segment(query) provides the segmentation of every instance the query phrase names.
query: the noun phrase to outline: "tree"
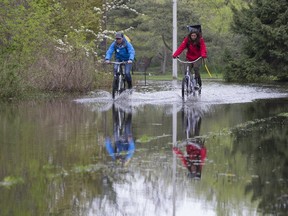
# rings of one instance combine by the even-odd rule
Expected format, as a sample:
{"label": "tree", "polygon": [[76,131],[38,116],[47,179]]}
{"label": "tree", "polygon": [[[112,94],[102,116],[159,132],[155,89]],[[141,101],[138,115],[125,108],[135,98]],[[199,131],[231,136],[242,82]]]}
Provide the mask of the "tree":
{"label": "tree", "polygon": [[225,72],[225,76],[226,80],[233,80],[254,81],[261,79],[266,79],[272,76],[276,77],[279,80],[288,80],[288,58],[287,54],[288,46],[288,28],[287,24],[288,20],[288,2],[285,0],[274,1],[264,0],[255,0],[246,8],[239,9],[233,8],[234,16],[232,27],[233,32],[242,36],[241,40],[243,44],[241,54],[235,58],[231,58]]}
{"label": "tree", "polygon": [[50,8],[45,0],[36,2],[34,1],[2,1],[0,4],[0,20],[1,18],[0,27],[0,59],[1,63],[0,70],[0,97],[9,98],[15,96],[20,95],[25,86],[24,82],[29,75],[28,69],[30,64],[35,61],[41,49],[42,45],[46,43],[49,38],[46,31],[47,28],[50,24],[49,20],[50,12]]}
{"label": "tree", "polygon": [[[0,4],[0,61],[3,63],[0,67],[0,97],[6,98],[18,96],[26,89],[36,88],[48,90],[64,90],[71,91],[75,90],[88,89],[92,82],[92,76],[95,71],[92,54],[95,55],[95,46],[94,41],[98,34],[99,28],[100,16],[95,8],[102,6],[102,0],[73,0],[69,1],[41,0],[17,0],[13,1],[3,0]],[[82,83],[84,76],[86,80]]]}
{"label": "tree", "polygon": [[[129,4],[139,12],[142,16],[138,16],[137,25],[133,26],[136,29],[132,33],[134,43],[137,51],[138,67],[142,70],[146,70],[153,61],[155,65],[161,64],[161,68],[159,72],[163,73],[167,72],[167,66],[171,65],[172,60],[171,55],[172,57],[172,2],[169,0],[158,1],[152,0],[147,0],[145,1],[131,1]],[[198,23],[199,19],[194,13],[191,13],[191,4],[188,4],[183,1],[179,1],[178,8],[179,13],[178,16],[178,41],[180,42],[187,33],[186,25],[190,24],[194,22]]]}

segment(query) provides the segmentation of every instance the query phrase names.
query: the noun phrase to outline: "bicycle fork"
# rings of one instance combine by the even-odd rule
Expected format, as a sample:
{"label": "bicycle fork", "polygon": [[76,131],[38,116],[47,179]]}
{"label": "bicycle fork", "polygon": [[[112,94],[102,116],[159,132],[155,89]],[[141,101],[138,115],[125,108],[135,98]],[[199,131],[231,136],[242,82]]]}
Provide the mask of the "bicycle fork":
{"label": "bicycle fork", "polygon": [[121,90],[122,82],[123,82],[122,78],[121,69],[121,65],[119,64],[117,69],[117,73],[116,76],[118,76],[118,82],[117,91],[120,92]]}
{"label": "bicycle fork", "polygon": [[192,76],[191,85],[191,91],[194,92],[195,91],[196,83],[195,75],[193,72]]}
{"label": "bicycle fork", "polygon": [[187,75],[188,79],[187,84],[188,84],[187,88],[190,88],[190,93],[194,93],[195,92],[196,82],[195,74],[193,72],[192,75],[189,69],[189,66],[187,66],[186,77]]}
{"label": "bicycle fork", "polygon": [[[195,80],[195,75],[193,74],[191,75],[189,68],[189,66],[187,66],[186,74],[187,86],[187,91],[188,89],[189,93],[193,93],[194,92]],[[192,75],[192,79],[191,77]]]}

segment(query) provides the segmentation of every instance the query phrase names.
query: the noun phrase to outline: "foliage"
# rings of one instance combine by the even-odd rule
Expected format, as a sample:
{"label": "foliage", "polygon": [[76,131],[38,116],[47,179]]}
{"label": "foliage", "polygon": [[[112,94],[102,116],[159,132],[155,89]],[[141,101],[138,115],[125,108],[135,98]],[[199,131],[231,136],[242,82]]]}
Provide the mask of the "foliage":
{"label": "foliage", "polygon": [[[239,10],[233,7],[234,17],[232,28],[233,32],[244,37],[242,49],[243,49],[241,57],[231,59],[226,69],[225,73],[226,80],[231,80],[256,81],[260,78],[265,78],[273,76],[280,80],[288,80],[288,59],[286,54],[288,47],[288,30],[287,23],[288,17],[287,8],[288,4],[286,0],[275,1],[273,2],[265,0],[256,0],[250,4],[248,8],[243,8]],[[239,74],[243,74],[240,77]]]}
{"label": "foliage", "polygon": [[[258,207],[259,211],[269,214],[285,214],[287,211],[287,175],[288,171],[287,166],[288,161],[287,158],[287,142],[285,138],[287,131],[286,125],[288,120],[287,116],[280,114],[277,116],[271,117],[246,124],[236,130],[235,129],[234,152],[239,152],[253,159],[249,162],[248,167],[253,167],[256,176],[261,176],[261,178],[256,178],[247,185],[245,190],[247,194],[253,192],[252,201],[261,200]],[[245,145],[239,145],[239,143],[243,143]]]}
{"label": "foliage", "polygon": [[[79,92],[87,92],[92,88],[94,72],[95,70],[93,66],[93,58],[86,56],[84,50],[80,49],[73,48],[70,52],[64,53],[60,53],[52,49],[51,52],[45,56],[41,56],[38,60],[36,64],[31,68],[31,72],[37,74],[34,78],[29,81],[35,87],[39,89],[49,91],[72,92],[76,91]],[[37,67],[41,71],[34,71]]]}
{"label": "foliage", "polygon": [[47,35],[44,31],[49,23],[49,9],[44,1],[36,2],[31,1],[21,4],[16,1],[2,1],[0,9],[1,18],[0,29],[0,60],[2,63],[0,70],[0,74],[1,80],[0,85],[1,93],[0,97],[5,98],[9,98],[15,96],[19,96],[26,84],[23,79],[29,76],[28,71],[29,65],[36,59],[41,47],[47,40]]}
{"label": "foliage", "polygon": [[[203,28],[203,36],[206,42],[208,51],[209,65],[213,68],[217,68],[221,71],[223,60],[222,56],[225,48],[234,46],[238,43],[233,41],[233,37],[229,34],[230,30],[229,26],[232,19],[232,12],[229,5],[233,4],[236,8],[240,7],[243,3],[242,1],[225,1],[221,0],[205,2],[201,1],[193,1],[181,0],[177,2],[177,40],[179,45],[187,34],[186,26],[193,24],[201,24]],[[144,57],[152,57],[152,61],[151,65],[156,66],[162,64],[167,64],[167,68],[171,68],[172,58],[171,60],[172,48],[172,18],[173,14],[171,1],[168,0],[158,1],[145,0],[147,1],[130,1],[129,5],[131,5],[143,15],[142,20],[134,31],[132,31],[134,42],[137,52],[138,59]],[[126,19],[117,17],[123,21],[121,22],[126,22]],[[170,70],[165,69],[164,72],[170,72]]]}
{"label": "foliage", "polygon": [[246,57],[242,57],[238,59],[236,60],[238,61],[234,61],[228,58],[227,57],[228,63],[226,67],[226,72],[224,75],[224,79],[230,82],[235,82],[239,81],[243,82],[252,81],[260,81],[267,80],[272,78],[273,77],[269,75],[270,68],[268,64],[264,62],[255,63],[255,59],[250,59]]}
{"label": "foliage", "polygon": [[[98,73],[103,70],[103,66],[98,60],[102,60],[108,46],[114,39],[115,31],[122,31],[130,37],[136,50],[137,70],[146,71],[149,66],[158,67],[160,73],[171,73],[172,35],[172,21],[173,13],[171,0],[147,0],[143,1],[129,0],[73,0],[69,1],[49,0],[2,0],[0,4],[0,59],[2,63],[0,69],[0,98],[6,98],[19,97],[28,89],[69,92],[74,91],[86,92],[97,88],[100,82]],[[287,28],[287,2],[283,0],[272,2],[265,0],[244,1],[240,0],[215,0],[201,1],[177,0],[177,40],[179,45],[188,32],[185,26],[193,24],[201,24],[205,41],[207,46],[209,68],[221,71],[227,65],[224,76],[227,81],[256,81],[266,79],[272,79],[287,80],[287,58],[286,54],[288,37]],[[235,34],[231,34],[230,24],[234,15],[232,29]],[[214,75],[216,71],[211,71]]]}
{"label": "foliage", "polygon": [[[95,11],[95,7],[101,5],[102,1],[87,1],[83,2],[79,0],[64,2],[49,0],[33,0],[29,1],[2,1],[0,9],[1,18],[0,29],[0,42],[1,46],[0,55],[0,60],[3,64],[0,69],[1,83],[0,81],[1,98],[19,97],[21,93],[30,87],[49,90],[79,91],[83,91],[92,87],[89,83],[87,86],[86,76],[90,79],[95,71],[93,56],[95,52],[94,48],[95,46],[94,41],[99,27],[100,15]],[[57,84],[60,79],[61,85]],[[56,70],[59,68],[64,70]]]}
{"label": "foliage", "polygon": [[11,98],[15,96],[15,95],[20,96],[22,91],[22,84],[19,76],[16,69],[17,67],[17,65],[10,62],[6,62],[8,61],[4,59],[1,59],[0,60],[2,60],[2,64],[0,68],[1,73],[0,74],[0,90],[1,88],[0,94],[0,98],[10,99]]}

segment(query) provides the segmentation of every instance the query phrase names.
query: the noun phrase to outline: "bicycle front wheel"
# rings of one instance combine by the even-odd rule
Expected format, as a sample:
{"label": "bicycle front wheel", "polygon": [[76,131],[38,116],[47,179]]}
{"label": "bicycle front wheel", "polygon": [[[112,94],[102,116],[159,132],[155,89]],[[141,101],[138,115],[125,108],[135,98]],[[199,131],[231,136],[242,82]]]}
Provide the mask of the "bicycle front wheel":
{"label": "bicycle front wheel", "polygon": [[185,78],[183,78],[182,83],[182,99],[185,100],[185,96],[187,98],[189,94],[189,87],[188,80]]}
{"label": "bicycle front wheel", "polygon": [[119,94],[121,94],[124,90],[125,92],[125,80],[122,76],[120,77],[119,78]]}
{"label": "bicycle front wheel", "polygon": [[115,95],[117,94],[118,90],[118,81],[119,81],[117,77],[114,77],[112,85],[112,98],[115,99]]}

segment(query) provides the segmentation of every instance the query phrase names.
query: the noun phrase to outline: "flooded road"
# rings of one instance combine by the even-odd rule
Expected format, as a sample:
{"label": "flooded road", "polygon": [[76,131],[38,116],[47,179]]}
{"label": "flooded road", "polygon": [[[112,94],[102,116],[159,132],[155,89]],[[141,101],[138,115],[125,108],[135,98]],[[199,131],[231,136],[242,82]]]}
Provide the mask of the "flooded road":
{"label": "flooded road", "polygon": [[286,215],[288,200],[288,145],[287,141],[288,129],[288,89],[283,85],[234,85],[213,81],[204,81],[201,96],[191,97],[186,101],[182,102],[180,82],[157,82],[139,83],[131,94],[125,93],[113,101],[109,91],[96,91],[83,98],[14,104],[2,104],[0,111],[0,134],[1,138],[0,153],[0,215],[97,215],[101,216],[144,215],[149,216],[222,215]]}
{"label": "flooded road", "polygon": [[[251,102],[258,99],[265,99],[283,97],[287,97],[287,91],[284,85],[274,86],[276,85],[254,85],[226,84],[222,82],[215,82],[211,81],[206,83],[202,90],[202,95],[195,97],[191,95],[185,102],[194,104],[197,102],[196,106],[220,104],[230,104]],[[158,82],[156,81],[144,85],[144,83],[139,83],[137,87],[133,91],[133,95],[125,94],[115,99],[114,103],[127,105],[127,103],[135,107],[147,104],[155,105],[176,104],[182,104],[181,89],[181,83],[174,81]],[[111,105],[113,101],[109,92],[99,90],[101,91],[91,92],[91,95],[87,98],[76,99],[75,101],[79,103],[96,103],[96,106],[102,103],[102,105],[106,103]]]}

